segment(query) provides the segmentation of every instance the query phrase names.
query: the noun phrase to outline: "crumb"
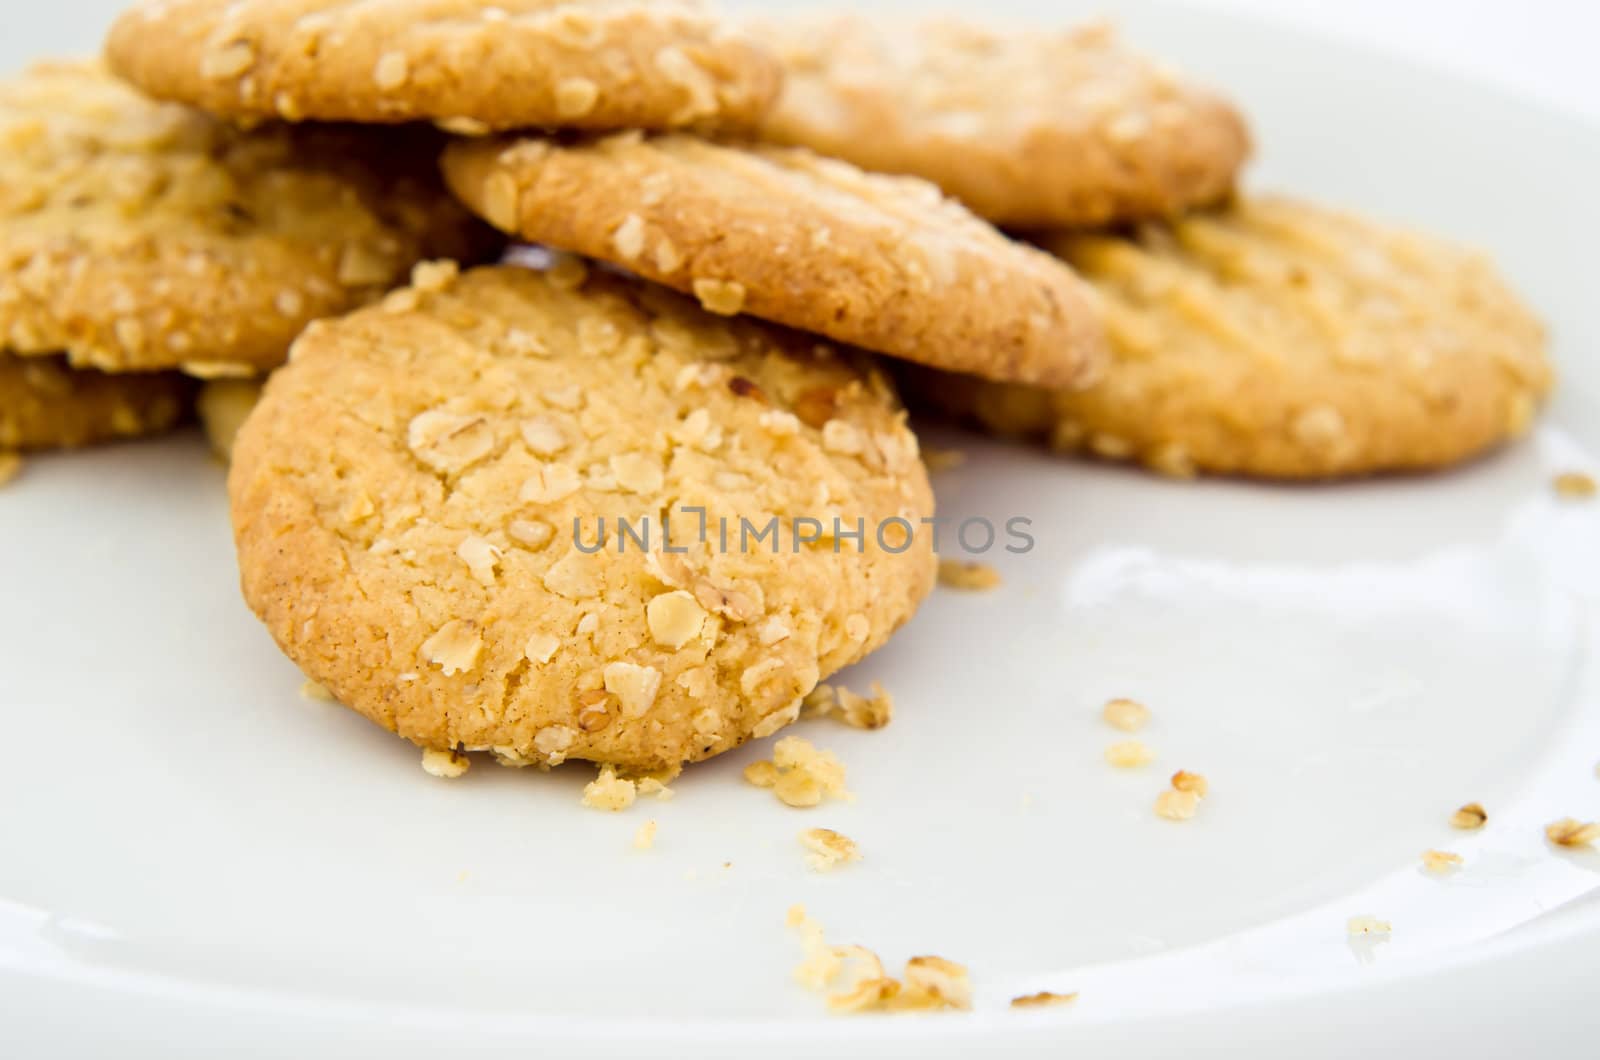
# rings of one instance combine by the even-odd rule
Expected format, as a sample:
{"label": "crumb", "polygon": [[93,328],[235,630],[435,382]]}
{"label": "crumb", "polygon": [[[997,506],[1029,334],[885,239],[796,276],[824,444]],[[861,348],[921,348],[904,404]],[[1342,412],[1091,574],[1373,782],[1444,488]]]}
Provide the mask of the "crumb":
{"label": "crumb", "polygon": [[799,833],[799,841],[809,852],[806,857],[807,864],[815,871],[826,872],[846,863],[860,860],[859,848],[853,840],[833,830],[824,828],[812,828]]}
{"label": "crumb", "polygon": [[435,777],[447,779],[454,779],[463,776],[470,767],[470,761],[464,754],[451,750],[423,749],[421,759],[421,764],[424,771]]}
{"label": "crumb", "polygon": [[966,461],[966,454],[960,450],[929,447],[922,450],[923,461],[929,473],[937,473],[949,470],[962,466]]}
{"label": "crumb", "polygon": [[1028,1008],[1054,1006],[1070,1003],[1076,1000],[1078,996],[1077,992],[1061,994],[1048,991],[1041,991],[1033,994],[1014,997],[1009,1004],[1011,1008]]}
{"label": "crumb", "polygon": [[1170,782],[1173,789],[1183,792],[1192,792],[1203,799],[1209,794],[1209,786],[1206,778],[1202,775],[1181,770],[1171,776]]}
{"label": "crumb", "polygon": [[1119,768],[1135,768],[1145,765],[1154,760],[1156,754],[1139,740],[1130,740],[1115,743],[1106,748],[1103,756],[1113,766]]}
{"label": "crumb", "polygon": [[786,913],[786,924],[800,933],[806,957],[795,969],[795,978],[809,989],[822,992],[843,978],[843,987],[825,996],[829,1009],[841,1013],[970,1009],[972,993],[969,971],[963,965],[935,956],[918,956],[907,961],[901,980],[888,976],[878,955],[865,947],[828,945],[822,927],[806,914],[803,906],[794,905]]}
{"label": "crumb", "polygon": [[1450,872],[1459,867],[1463,862],[1461,855],[1452,852],[1429,849],[1423,852],[1421,858],[1424,869],[1430,873],[1443,874]]}
{"label": "crumb", "polygon": [[602,765],[597,778],[585,787],[582,797],[582,806],[616,812],[627,808],[634,802],[637,791],[635,783],[631,780],[619,777],[612,766]]}
{"label": "crumb", "polygon": [[1461,830],[1476,830],[1481,828],[1486,824],[1487,814],[1481,804],[1475,802],[1462,805],[1452,816],[1450,820],[1451,827]]}
{"label": "crumb", "polygon": [[894,704],[892,696],[877,682],[872,682],[870,697],[861,696],[842,686],[818,685],[803,701],[802,710],[805,717],[834,717],[850,727],[865,730],[876,730],[887,726],[892,719]]}
{"label": "crumb", "polygon": [[7,451],[0,451],[0,486],[4,486],[15,479],[23,466],[23,459],[19,453]]}
{"label": "crumb", "polygon": [[851,797],[845,785],[845,769],[832,752],[820,750],[802,737],[789,736],[776,741],[773,760],[751,763],[744,771],[744,780],[758,787],[771,788],[779,800],[792,807],[803,808],[819,805],[825,798],[847,799]]}
{"label": "crumb", "polygon": [[1139,702],[1124,698],[1109,700],[1102,709],[1102,718],[1106,723],[1119,730],[1126,732],[1133,732],[1143,727],[1150,719],[1150,711]]}
{"label": "crumb", "polygon": [[1557,475],[1553,480],[1553,487],[1558,496],[1571,500],[1592,499],[1600,490],[1593,476],[1583,472],[1569,471]]}
{"label": "crumb", "polygon": [[1347,922],[1347,934],[1352,937],[1377,936],[1387,936],[1391,934],[1391,925],[1388,921],[1380,920],[1371,916],[1357,916],[1350,918]]}
{"label": "crumb", "polygon": [[1552,844],[1567,848],[1588,848],[1600,837],[1600,823],[1592,822],[1584,822],[1568,817],[1551,823],[1545,827],[1545,835]]}
{"label": "crumb", "polygon": [[646,776],[636,781],[636,791],[639,796],[653,796],[659,801],[666,801],[672,798],[675,792],[660,779],[654,776]]}
{"label": "crumb", "polygon": [[1201,799],[1195,792],[1170,789],[1160,793],[1155,803],[1155,811],[1158,816],[1171,820],[1186,820],[1194,817]]}
{"label": "crumb", "polygon": [[645,822],[635,831],[632,842],[634,848],[641,851],[651,849],[654,845],[657,829],[657,823],[655,819],[650,819]]}
{"label": "crumb", "polygon": [[307,679],[302,684],[299,690],[300,697],[309,701],[334,702],[335,698],[325,686],[313,680]]}
{"label": "crumb", "polygon": [[962,591],[989,591],[998,587],[1002,580],[998,571],[990,565],[974,561],[940,559],[938,570],[938,581],[941,586]]}

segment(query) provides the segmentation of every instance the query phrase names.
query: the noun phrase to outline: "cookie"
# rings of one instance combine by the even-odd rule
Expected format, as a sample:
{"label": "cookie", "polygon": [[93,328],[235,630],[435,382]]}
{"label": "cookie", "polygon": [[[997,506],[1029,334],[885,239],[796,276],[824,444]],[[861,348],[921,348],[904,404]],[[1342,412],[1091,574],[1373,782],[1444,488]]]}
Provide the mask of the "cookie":
{"label": "cookie", "polygon": [[949,410],[965,413],[1000,433],[1048,437],[1056,447],[1136,460],[1173,475],[1199,470],[1283,479],[1312,479],[1441,467],[1467,459],[1525,431],[1553,380],[1541,324],[1502,282],[1485,258],[1454,246],[1306,203],[1263,196],[1241,201],[1225,211],[1140,229],[1133,236],[1081,235],[1056,238],[1050,245],[1092,281],[1105,297],[1113,359],[1101,383],[1079,394],[1001,386],[950,376],[915,380],[915,387]]}
{"label": "cookie", "polygon": [[259,400],[263,384],[262,379],[220,379],[206,382],[200,389],[196,398],[196,410],[204,433],[213,451],[225,462],[231,460],[234,441],[240,428]]}
{"label": "cookie", "polygon": [[0,451],[72,447],[163,432],[179,421],[188,407],[190,384],[180,375],[169,373],[111,375],[92,370],[71,370],[62,357],[17,357],[0,351]]}
{"label": "cookie", "polygon": [[540,127],[596,130],[753,127],[778,93],[782,72],[774,55],[729,30],[692,0],[345,0],[152,0],[126,13],[112,29],[105,51],[113,70],[156,98],[185,102],[226,117],[387,123],[434,121],[465,132]]}
{"label": "cookie", "polygon": [[946,18],[906,23],[843,15],[755,23],[751,33],[774,47],[786,63],[785,92],[762,126],[761,135],[772,142],[803,146],[873,171],[914,175],[931,181],[990,221],[1013,227],[1074,227],[1170,216],[1225,198],[1251,149],[1246,123],[1233,105],[1122,44],[1107,24],[1058,31],[985,29]]}
{"label": "cookie", "polygon": [[262,369],[282,362],[288,345],[308,321],[363,304],[397,284],[420,257],[477,254],[488,236],[441,188],[434,168],[439,137],[431,131],[264,127],[246,134],[187,108],[146,101],[90,63],[42,65],[0,84],[0,345],[22,354],[65,352],[76,365],[119,371],[193,366],[200,373]]}
{"label": "cookie", "polygon": [[504,232],[606,261],[697,297],[706,309],[722,315],[745,313],[884,354],[995,379],[1071,387],[1088,381],[1103,355],[1103,332],[1088,289],[1067,267],[1032,248],[1012,242],[922,181],[869,174],[798,149],[717,145],[680,135],[653,137],[625,134],[596,141],[564,143],[543,139],[458,141],[445,154],[446,182],[469,206]]}
{"label": "cookie", "polygon": [[862,357],[749,321],[720,321],[665,288],[598,274],[567,257],[548,272],[499,265],[468,273],[419,268],[415,287],[342,319],[312,325],[239,433],[228,485],[245,596],[287,655],[341,702],[425,748],[491,751],[504,763],[552,765],[575,757],[643,771],[705,758],[787,725],[820,679],[880,646],[931,590],[936,564],[921,520],[933,512],[926,472],[889,382]]}

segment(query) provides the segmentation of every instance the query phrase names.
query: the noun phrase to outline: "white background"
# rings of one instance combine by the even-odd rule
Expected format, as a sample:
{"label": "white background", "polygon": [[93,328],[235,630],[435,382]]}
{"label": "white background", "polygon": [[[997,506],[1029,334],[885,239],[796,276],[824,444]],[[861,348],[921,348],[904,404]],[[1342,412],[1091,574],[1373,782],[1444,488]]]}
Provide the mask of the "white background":
{"label": "white background", "polygon": [[[1416,57],[1420,62],[1476,74],[1525,95],[1600,119],[1600,66],[1593,53],[1600,38],[1600,5],[1586,0],[1172,0],[1183,4],[1239,10],[1365,41],[1370,45]],[[48,49],[59,55],[92,51],[113,14],[125,5],[123,0],[0,0],[5,13],[0,42],[0,70],[11,72]],[[1104,0],[1100,7],[1114,15],[1117,0]],[[871,5],[834,0],[838,6],[867,7]],[[1050,0],[1040,0],[1040,7],[1054,6]]]}

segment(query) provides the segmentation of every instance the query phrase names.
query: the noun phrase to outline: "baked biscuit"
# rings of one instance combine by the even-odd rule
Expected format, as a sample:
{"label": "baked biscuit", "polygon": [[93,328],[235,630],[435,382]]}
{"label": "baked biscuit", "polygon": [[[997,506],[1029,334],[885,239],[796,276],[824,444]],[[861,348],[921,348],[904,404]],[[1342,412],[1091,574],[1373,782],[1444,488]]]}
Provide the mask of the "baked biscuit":
{"label": "baked biscuit", "polygon": [[1143,228],[1129,238],[1103,235],[1063,236],[1050,243],[1104,294],[1113,359],[1102,382],[1079,394],[992,385],[957,377],[923,378],[913,384],[948,409],[970,415],[1000,433],[1047,436],[1057,448],[1135,459],[1176,476],[1199,470],[1286,479],[1311,479],[1447,466],[1524,432],[1552,383],[1542,327],[1482,257],[1450,245],[1294,200],[1266,197],[1242,200],[1226,211]]}
{"label": "baked biscuit", "polygon": [[19,77],[0,81],[0,344],[20,354],[66,353],[75,365],[120,371],[192,366],[201,374],[266,368],[281,362],[292,339],[313,318],[345,311],[395,286],[422,255],[469,255],[485,244],[486,233],[447,197],[434,172],[438,137],[432,133],[272,127],[245,134],[189,109],[145,100],[89,63],[40,65]]}
{"label": "baked biscuit", "polygon": [[803,146],[874,171],[927,178],[996,224],[1023,227],[1075,227],[1174,215],[1224,198],[1251,149],[1245,121],[1231,104],[1123,45],[1105,23],[1058,31],[985,29],[946,18],[907,24],[842,15],[753,24],[752,34],[777,49],[787,68],[784,94],[763,125],[762,136],[774,142]]}
{"label": "baked biscuit", "polygon": [[781,76],[777,59],[754,43],[727,30],[695,0],[296,0],[153,0],[131,10],[114,25],[105,51],[113,69],[149,94],[236,118],[392,123],[431,120],[465,132],[541,127],[594,129],[751,128],[777,95]]}
{"label": "baked biscuit", "polygon": [[169,373],[111,375],[92,370],[73,370],[59,357],[16,357],[0,351],[0,451],[68,447],[159,433],[176,424],[187,410],[191,384],[180,375]]}
{"label": "baked biscuit", "polygon": [[234,442],[239,430],[259,400],[263,384],[260,378],[244,379],[220,379],[206,382],[200,389],[196,398],[196,410],[204,433],[213,451],[225,462],[230,461]]}
{"label": "baked biscuit", "polygon": [[[463,274],[420,266],[413,286],[366,310],[309,328],[238,434],[229,483],[244,595],[289,657],[344,704],[426,748],[493,752],[508,765],[551,764],[576,757],[643,771],[705,758],[788,724],[818,680],[880,646],[930,591],[936,569],[929,538],[916,523],[933,511],[926,473],[889,382],[863,359],[754,322],[717,320],[664,288],[587,272],[575,258],[547,272],[501,266]],[[792,520],[815,517],[830,536],[804,544],[816,529]]]}
{"label": "baked biscuit", "polygon": [[705,308],[722,315],[745,313],[877,352],[989,378],[1057,386],[1083,385],[1103,357],[1103,332],[1087,287],[1063,265],[1030,247],[1012,242],[922,181],[869,174],[799,149],[726,147],[683,136],[622,135],[573,145],[544,139],[457,141],[445,154],[446,180],[459,197],[496,227],[530,240],[604,260],[697,297]]}

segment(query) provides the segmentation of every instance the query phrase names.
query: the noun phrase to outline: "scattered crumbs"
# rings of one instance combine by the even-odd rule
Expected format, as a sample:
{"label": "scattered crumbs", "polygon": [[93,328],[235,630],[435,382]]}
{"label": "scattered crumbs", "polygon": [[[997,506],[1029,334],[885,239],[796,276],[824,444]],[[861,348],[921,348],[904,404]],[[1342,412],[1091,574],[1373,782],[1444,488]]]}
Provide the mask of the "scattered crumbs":
{"label": "scattered crumbs", "polygon": [[449,779],[460,778],[470,769],[470,761],[465,754],[452,750],[429,749],[423,749],[421,760],[422,770],[435,777]]}
{"label": "scattered crumbs", "polygon": [[1143,727],[1150,719],[1150,711],[1142,704],[1131,699],[1119,698],[1108,701],[1102,709],[1102,717],[1105,722],[1120,731],[1133,732]]}
{"label": "scattered crumbs", "polygon": [[1551,823],[1545,827],[1545,835],[1551,843],[1568,849],[1590,847],[1600,836],[1600,822],[1584,822],[1568,817]]}
{"label": "scattered crumbs", "polygon": [[1440,875],[1449,873],[1460,867],[1463,863],[1462,856],[1453,852],[1430,849],[1421,854],[1422,865],[1427,872]]}
{"label": "scattered crumbs", "polygon": [[23,466],[23,459],[19,453],[8,451],[0,451],[0,486],[4,486],[15,479]]}
{"label": "scattered crumbs", "polygon": [[750,763],[743,772],[744,779],[754,786],[772,789],[779,800],[790,806],[800,808],[816,806],[825,798],[848,799],[852,797],[845,786],[845,768],[830,751],[819,750],[804,738],[789,736],[776,741],[773,760]]}
{"label": "scattered crumbs", "polygon": [[909,959],[899,980],[887,975],[881,959],[871,950],[859,945],[838,946],[827,944],[821,925],[807,915],[803,906],[796,905],[787,910],[786,924],[800,933],[805,956],[794,972],[796,979],[809,989],[825,993],[828,1009],[842,1013],[925,1011],[948,1009],[971,1009],[972,990],[967,967],[937,956],[920,956]]}
{"label": "scattered crumbs", "polygon": [[800,844],[807,850],[806,863],[816,872],[828,872],[843,864],[860,860],[859,848],[855,841],[833,830],[824,828],[810,828],[799,833]]}
{"label": "scattered crumbs", "polygon": [[990,565],[974,561],[940,559],[938,571],[938,581],[941,586],[962,591],[989,591],[998,587],[1002,580],[998,571]]}
{"label": "scattered crumbs", "polygon": [[881,729],[889,724],[893,717],[894,700],[878,681],[871,684],[871,696],[859,695],[842,686],[820,684],[804,698],[802,706],[803,716],[815,718],[832,717],[853,728],[868,730]]}
{"label": "scattered crumbs", "polygon": [[1595,497],[1600,488],[1592,476],[1584,472],[1568,471],[1557,475],[1553,480],[1553,488],[1558,496],[1571,500],[1589,499]]}
{"label": "scattered crumbs", "polygon": [[676,792],[660,779],[654,776],[646,776],[635,782],[637,795],[642,797],[653,796],[659,801],[665,801],[671,799]]}
{"label": "scattered crumbs", "polygon": [[333,702],[335,698],[325,686],[313,680],[307,679],[302,684],[299,691],[300,696],[308,701]]}
{"label": "scattered crumbs", "polygon": [[1481,828],[1486,824],[1487,814],[1481,804],[1475,802],[1464,805],[1454,812],[1450,820],[1451,827],[1461,830],[1476,830]]}
{"label": "scattered crumbs", "polygon": [[633,835],[632,844],[635,849],[643,851],[651,849],[654,845],[657,829],[657,823],[656,819],[650,819],[640,825]]}
{"label": "scattered crumbs", "polygon": [[1075,1001],[1079,996],[1077,992],[1065,993],[1056,993],[1048,991],[1041,991],[1037,993],[1015,997],[1010,1001],[1010,1008],[1033,1008],[1054,1006],[1067,1004]]}
{"label": "scattered crumbs", "polygon": [[1170,777],[1170,782],[1173,789],[1183,792],[1192,792],[1203,799],[1209,794],[1209,784],[1203,775],[1183,770],[1179,770]]}
{"label": "scattered crumbs", "polygon": [[601,765],[597,778],[584,788],[581,802],[585,807],[616,812],[631,806],[637,794],[636,782],[618,776],[614,768],[609,765]]}
{"label": "scattered crumbs", "polygon": [[925,466],[930,473],[937,473],[953,469],[962,466],[966,461],[966,452],[956,449],[948,449],[932,447],[922,449],[922,454]]}
{"label": "scattered crumbs", "polygon": [[1105,758],[1112,766],[1125,769],[1136,768],[1147,764],[1154,760],[1155,754],[1147,745],[1137,740],[1129,740],[1115,743],[1107,747],[1104,753]]}
{"label": "scattered crumbs", "polygon": [[1191,819],[1197,811],[1201,798],[1194,793],[1170,789],[1160,793],[1155,802],[1155,811],[1158,816],[1166,819],[1178,821]]}
{"label": "scattered crumbs", "polygon": [[1347,932],[1350,937],[1387,936],[1392,933],[1391,924],[1387,921],[1381,920],[1371,916],[1354,916],[1347,921]]}

